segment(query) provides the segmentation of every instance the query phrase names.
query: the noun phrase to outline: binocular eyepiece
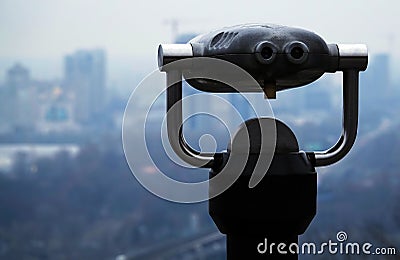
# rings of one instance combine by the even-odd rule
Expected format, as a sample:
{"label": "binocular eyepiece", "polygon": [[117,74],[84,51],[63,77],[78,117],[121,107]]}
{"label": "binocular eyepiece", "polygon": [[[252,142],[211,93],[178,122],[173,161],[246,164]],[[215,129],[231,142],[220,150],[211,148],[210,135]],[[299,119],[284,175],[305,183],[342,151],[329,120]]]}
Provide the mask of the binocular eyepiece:
{"label": "binocular eyepiece", "polygon": [[[367,46],[360,44],[328,44],[316,34],[307,30],[290,27],[274,25],[252,24],[248,25],[242,25],[225,28],[206,34],[195,37],[187,44],[160,44],[158,52],[158,65],[161,71],[164,65],[180,59],[195,57],[207,57],[220,59],[233,63],[246,71],[258,82],[261,87],[244,89],[243,92],[260,92],[268,88],[275,91],[306,85],[316,80],[326,72],[334,72],[349,69],[354,69],[361,71],[366,69],[368,61]],[[203,79],[199,80],[189,79],[188,83],[197,89],[208,92],[238,92],[225,84]],[[203,68],[190,68],[195,71]]]}

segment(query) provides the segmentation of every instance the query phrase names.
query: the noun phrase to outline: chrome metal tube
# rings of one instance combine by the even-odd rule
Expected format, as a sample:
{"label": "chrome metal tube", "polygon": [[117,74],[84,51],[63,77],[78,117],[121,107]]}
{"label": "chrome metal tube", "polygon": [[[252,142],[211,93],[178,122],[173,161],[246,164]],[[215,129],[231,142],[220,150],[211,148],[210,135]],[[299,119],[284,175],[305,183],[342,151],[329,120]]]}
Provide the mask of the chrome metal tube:
{"label": "chrome metal tube", "polygon": [[366,70],[368,63],[368,50],[366,45],[362,44],[337,44],[339,57],[338,70],[342,71],[349,70],[355,70],[362,71]]}
{"label": "chrome metal tube", "polygon": [[326,151],[318,152],[314,152],[315,160],[315,166],[326,166],[335,163],[340,160],[349,152],[355,141],[357,133],[358,119],[358,102],[359,70],[344,70],[343,73],[343,116],[342,121],[343,127],[341,136],[337,143],[332,147]]}
{"label": "chrome metal tube", "polygon": [[190,44],[160,44],[158,50],[158,66],[161,71],[163,71],[163,66],[167,64],[177,60],[182,59],[193,57],[193,52],[192,45]]}

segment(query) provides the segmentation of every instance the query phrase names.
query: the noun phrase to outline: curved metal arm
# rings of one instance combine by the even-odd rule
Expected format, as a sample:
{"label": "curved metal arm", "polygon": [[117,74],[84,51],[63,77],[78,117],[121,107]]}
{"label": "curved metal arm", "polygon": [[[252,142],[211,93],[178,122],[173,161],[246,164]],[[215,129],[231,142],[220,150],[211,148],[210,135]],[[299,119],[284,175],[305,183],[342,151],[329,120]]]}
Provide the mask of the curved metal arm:
{"label": "curved metal arm", "polygon": [[357,133],[358,121],[358,104],[359,70],[349,70],[343,72],[343,116],[342,121],[343,127],[341,136],[337,143],[332,147],[326,151],[318,152],[314,152],[315,160],[315,166],[324,166],[329,165],[335,163],[340,160],[349,152],[355,141]]}
{"label": "curved metal arm", "polygon": [[337,44],[338,60],[338,70],[343,71],[343,104],[342,133],[340,138],[336,144],[326,151],[312,153],[313,161],[315,166],[326,166],[335,163],[343,158],[351,149],[356,139],[358,123],[358,108],[359,72],[366,69],[368,62],[368,51],[366,46],[362,44]]}
{"label": "curved metal arm", "polygon": [[182,160],[191,165],[196,167],[211,168],[214,163],[214,153],[202,153],[192,148],[186,141],[183,135],[182,128],[182,73],[179,71],[167,71],[167,129],[169,142],[174,151]]}

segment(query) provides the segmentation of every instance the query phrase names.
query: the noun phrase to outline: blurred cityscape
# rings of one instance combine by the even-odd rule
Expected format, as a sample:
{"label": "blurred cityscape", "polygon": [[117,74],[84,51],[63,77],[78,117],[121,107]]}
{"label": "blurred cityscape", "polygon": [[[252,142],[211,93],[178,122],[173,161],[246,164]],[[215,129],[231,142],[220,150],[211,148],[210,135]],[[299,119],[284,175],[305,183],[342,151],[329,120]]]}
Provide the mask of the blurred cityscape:
{"label": "blurred cityscape", "polygon": [[69,133],[78,134],[88,129],[95,128],[102,128],[112,120],[108,113],[110,97],[107,96],[106,81],[106,55],[104,50],[79,50],[69,55],[64,58],[64,71],[62,80],[51,79],[46,81],[33,79],[30,74],[30,69],[19,63],[12,65],[6,73],[6,78],[0,87],[1,109],[1,126],[0,133],[4,136],[31,136],[50,135],[60,133]]}
{"label": "blurred cityscape", "polygon": [[[208,214],[206,203],[190,205],[176,204],[159,199],[148,192],[133,178],[125,161],[121,141],[121,127],[127,96],[116,95],[107,84],[107,50],[95,49],[91,50],[78,50],[64,57],[62,79],[37,80],[31,76],[30,69],[22,62],[10,65],[0,89],[0,259],[224,259],[224,239],[217,231]],[[384,53],[372,56],[367,72],[361,74],[360,95],[360,125],[357,143],[347,159],[332,167],[320,169],[318,215],[302,238],[306,241],[324,241],[335,236],[338,230],[347,230],[353,240],[371,241],[380,246],[400,246],[400,174],[400,135],[398,131],[400,124],[400,82],[391,81],[389,55]],[[338,77],[324,77],[311,86],[279,93],[277,99],[271,102],[275,116],[285,122],[292,128],[304,150],[319,150],[330,146],[339,138],[341,127],[341,83]],[[160,130],[166,104],[161,100],[149,114],[149,123],[159,127],[149,128],[149,148],[159,167],[167,170],[175,178],[193,181],[208,176],[206,170],[185,170],[174,165],[162,151]],[[190,143],[198,148],[198,138],[205,133],[212,133],[218,141],[217,149],[225,149],[229,139],[221,122],[202,116],[190,119],[184,126]],[[244,118],[252,118],[254,114],[242,97],[235,95],[219,95],[235,106]],[[248,96],[258,106],[265,106],[262,94]],[[191,113],[200,109],[204,101],[199,100],[186,109]],[[211,104],[211,110],[225,110],[227,119],[232,111],[218,104]],[[186,34],[178,37],[177,42],[185,42],[194,35]],[[185,95],[192,95],[198,92],[185,85]],[[142,170],[151,172],[153,166],[142,164]],[[335,259],[349,259],[344,256],[334,256]],[[326,260],[330,256],[319,256]],[[300,259],[310,259],[307,255]]]}

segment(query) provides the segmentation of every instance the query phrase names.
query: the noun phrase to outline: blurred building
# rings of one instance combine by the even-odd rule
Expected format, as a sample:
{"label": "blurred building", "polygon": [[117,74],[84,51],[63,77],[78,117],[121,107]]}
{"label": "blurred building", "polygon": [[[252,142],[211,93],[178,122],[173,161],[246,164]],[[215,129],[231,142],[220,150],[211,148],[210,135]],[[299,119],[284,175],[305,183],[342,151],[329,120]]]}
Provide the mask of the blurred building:
{"label": "blurred building", "polygon": [[40,120],[38,124],[38,130],[43,133],[58,133],[67,131],[70,133],[75,132],[80,130],[79,126],[76,123],[74,117],[74,105],[70,94],[66,92],[60,87],[56,85],[52,85],[50,89],[47,89],[41,93],[40,92],[39,99],[40,107],[39,112],[40,116]]}
{"label": "blurred building", "polygon": [[30,74],[29,70],[21,65],[21,64],[17,63],[7,71],[6,80],[6,84],[10,87],[17,89],[26,88],[28,88],[30,83]]}
{"label": "blurred building", "polygon": [[0,112],[1,132],[26,131],[35,131],[38,115],[38,111],[36,90],[32,85],[32,83],[29,70],[20,64],[16,64],[8,70],[6,76],[6,80],[3,87],[0,90]]}
{"label": "blurred building", "polygon": [[330,111],[333,107],[331,96],[329,92],[329,87],[331,87],[328,82],[323,82],[323,84],[320,83],[322,82],[316,82],[308,86],[306,91],[308,91],[303,94],[304,105],[304,109],[308,111],[316,111],[314,112],[323,111]]}
{"label": "blurred building", "polygon": [[384,53],[382,54],[378,54],[373,57],[371,66],[369,72],[373,75],[373,79],[372,84],[376,84],[375,85],[376,88],[380,88],[385,94],[390,94],[387,92],[389,92],[391,88],[390,79],[390,71],[389,67],[390,63],[390,58],[388,54]]}
{"label": "blurred building", "polygon": [[176,37],[175,42],[175,43],[180,44],[184,44],[188,42],[192,39],[196,37],[197,35],[198,34],[190,33],[183,33],[185,34],[180,34]]}
{"label": "blurred building", "polygon": [[84,124],[93,123],[100,119],[105,106],[106,59],[104,50],[97,49],[99,50],[79,50],[72,54],[66,56],[64,62],[64,69],[65,79],[64,89],[68,92],[73,93],[75,102],[74,111],[74,116],[77,121]]}
{"label": "blurred building", "polygon": [[361,73],[361,84],[362,88],[360,90],[360,100],[365,103],[369,105],[379,105],[383,98],[393,95],[390,80],[390,75],[389,66],[390,60],[389,55],[385,53],[386,54],[378,54],[373,56],[367,69],[366,73]]}

